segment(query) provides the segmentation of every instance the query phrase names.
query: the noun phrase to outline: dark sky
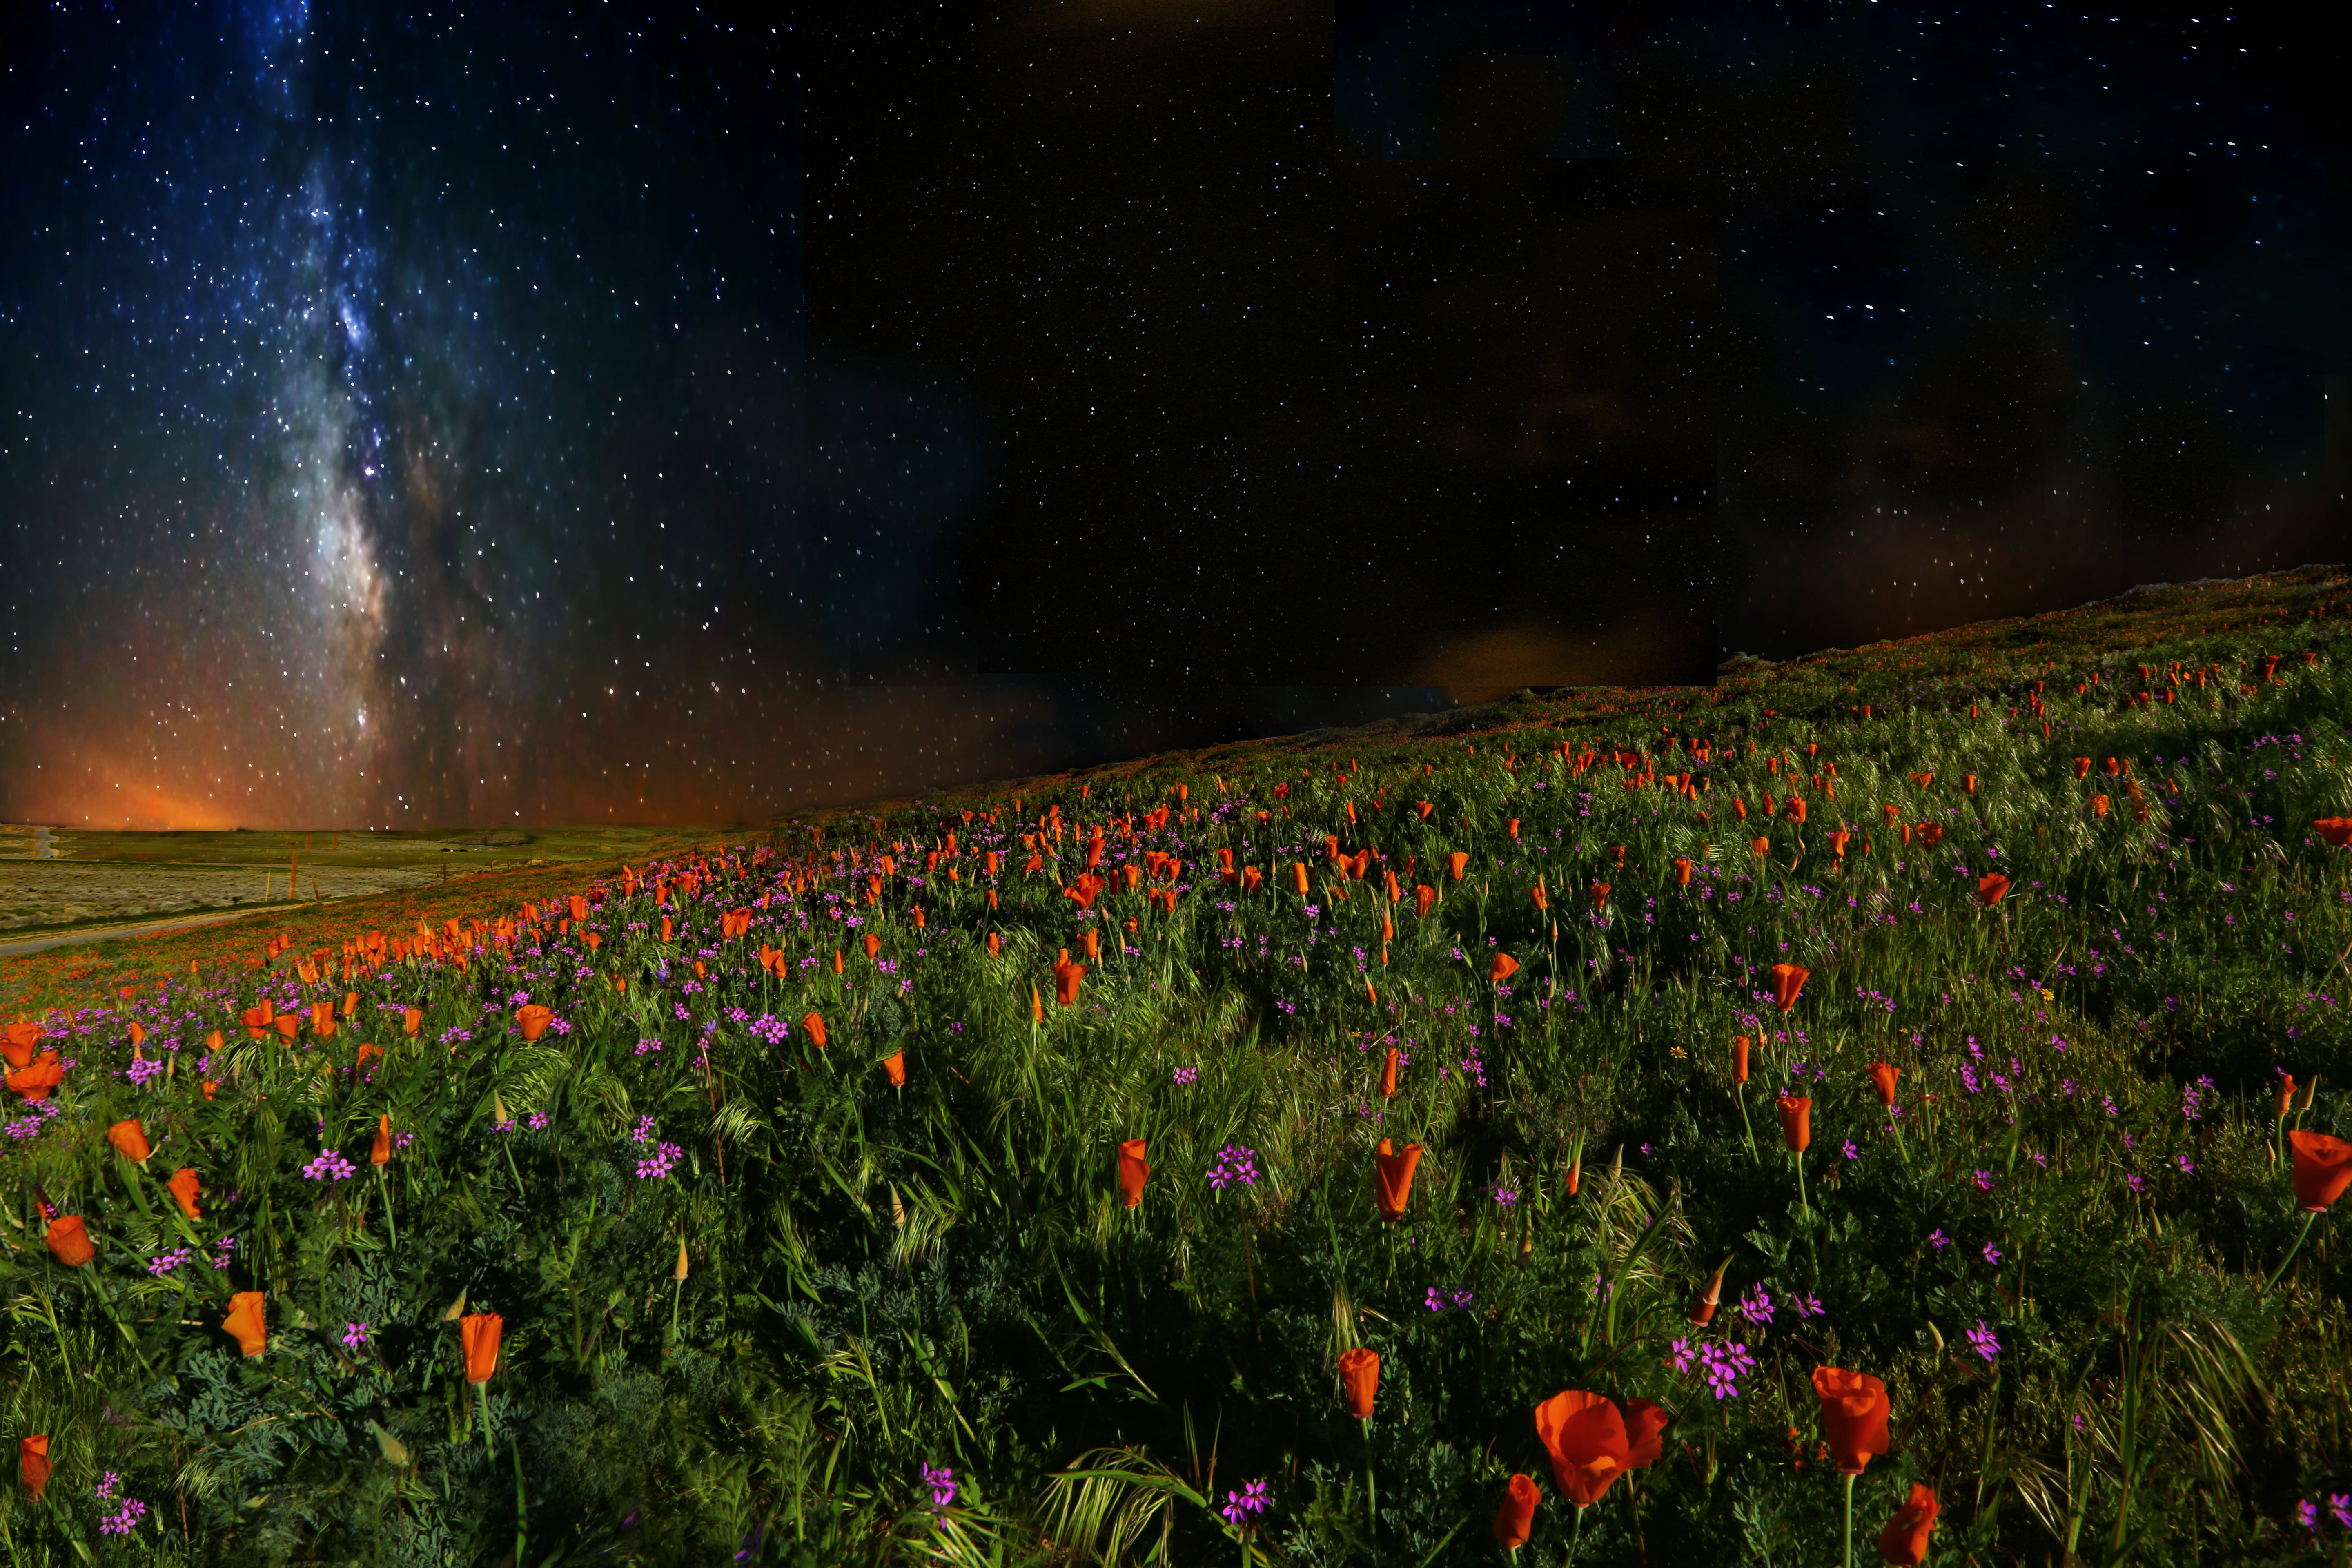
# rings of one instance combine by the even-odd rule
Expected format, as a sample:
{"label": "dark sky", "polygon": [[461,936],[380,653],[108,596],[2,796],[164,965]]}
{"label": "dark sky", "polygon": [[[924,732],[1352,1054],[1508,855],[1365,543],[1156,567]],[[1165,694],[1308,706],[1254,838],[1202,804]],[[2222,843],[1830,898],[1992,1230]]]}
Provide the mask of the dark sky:
{"label": "dark sky", "polygon": [[428,6],[213,0],[128,12],[70,1],[0,21],[0,817],[161,826],[757,818],[789,807],[1441,705],[1525,684],[1704,681],[1732,650],[1780,655],[2076,603],[2145,583],[2339,559],[2340,447],[2322,390],[2340,366],[2343,232],[2319,128],[2324,51],[2230,14],[1813,6],[1298,5],[1266,0],[1022,0],[1011,5]]}

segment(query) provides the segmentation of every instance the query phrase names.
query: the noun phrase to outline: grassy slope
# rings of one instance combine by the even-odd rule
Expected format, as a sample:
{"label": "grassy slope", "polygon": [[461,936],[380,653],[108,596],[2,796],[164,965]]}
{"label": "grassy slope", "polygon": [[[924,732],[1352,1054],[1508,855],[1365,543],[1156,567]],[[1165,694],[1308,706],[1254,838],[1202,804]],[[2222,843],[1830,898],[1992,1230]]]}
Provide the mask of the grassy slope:
{"label": "grassy slope", "polygon": [[[1527,1561],[1835,1561],[1842,1521],[1808,1375],[1826,1363],[1885,1379],[1894,1441],[1855,1489],[1859,1533],[1873,1536],[1914,1479],[1937,1488],[1945,1559],[2042,1559],[2290,1562],[2307,1550],[2295,1500],[2348,1489],[2343,1253],[2323,1218],[2277,1290],[2260,1289],[2295,1239],[2271,1102],[2278,1068],[2320,1088],[2301,1125],[2341,1130],[2352,1050],[2337,1001],[2352,882],[2307,823],[2350,808],[2341,572],[2314,569],[1731,672],[1714,691],[1580,692],[821,815],[775,831],[787,854],[908,843],[874,910],[858,872],[758,911],[748,943],[712,929],[789,868],[745,864],[671,905],[712,973],[692,981],[648,897],[605,902],[593,965],[569,938],[501,966],[406,966],[359,984],[362,1008],[424,1005],[422,1036],[358,1078],[335,1041],[230,1046],[209,1102],[184,1072],[133,1089],[118,1014],[86,1018],[59,1117],[1,1151],[4,1419],[58,1436],[49,1504],[0,1492],[0,1536],[27,1563],[64,1562],[106,1511],[89,1489],[110,1468],[154,1510],[136,1547],[159,1560],[461,1561],[582,1561],[960,1559],[1036,1560],[1133,1523],[1180,1562],[1493,1562],[1489,1521],[1513,1470],[1543,1484]],[[1179,856],[1174,912],[1112,890],[1101,910],[1139,927],[1055,1006],[1051,956],[1092,924],[1055,889],[1077,868],[1076,839],[1029,876],[1009,802],[1084,824],[1158,805],[1181,783],[1195,812],[1108,850]],[[1528,1412],[1569,1387],[1658,1401],[1674,1414],[1662,1458],[1574,1523]],[[239,1237],[230,1268],[145,1273],[180,1232],[101,1130],[132,1113],[219,1201],[185,1241]],[[459,1292],[507,1317],[486,1445],[441,1312]],[[136,1015],[186,1050],[265,983],[233,965]],[[378,1113],[412,1135],[382,1187],[301,1176],[323,1142],[362,1161]],[[1684,767],[1693,735],[1716,747],[1698,801],[1623,785],[1612,744]],[[69,1272],[37,1247],[33,1187],[89,1217],[102,1259]],[[271,1292],[271,1352],[247,1363],[211,1328],[229,1283]],[[1377,1217],[1370,1144],[1382,1135],[1425,1147],[1402,1224]],[[1008,854],[992,913],[969,852],[950,885],[916,858],[946,828]],[[1376,1420],[1362,1428],[1339,1405],[1334,1358],[1359,1342],[1383,1357]],[[439,915],[411,897],[327,913],[296,945]],[[1801,1203],[1769,1091],[1810,1089],[1809,1203]],[[1314,892],[1233,894],[1202,868],[1223,844],[1283,889],[1304,861]],[[526,1046],[503,1021],[514,986],[552,1001],[572,1033]],[[1111,1172],[1120,1138],[1145,1137],[1154,1171],[1139,1210],[1120,1209]],[[2151,709],[2123,699],[2175,660],[2225,675]],[[2151,810],[2141,821],[2119,782],[2076,784],[2071,757],[2128,758]],[[1725,816],[1799,778],[1811,820]],[[1218,1510],[1244,1480],[1267,1482],[1272,1510],[1237,1531]],[[1863,1068],[1900,1066],[1901,1136],[1888,1131]],[[1703,1279],[1728,1258],[1723,1308],[1705,1333],[1684,1321]],[[1737,1396],[1714,1398],[1693,1359],[1738,1344]],[[1325,867],[1323,835],[1384,857],[1360,883]],[[1937,852],[1902,849],[1880,806],[1948,830]],[[1812,973],[1784,1015],[1761,973],[1783,958]],[[194,931],[154,971],[247,950]],[[956,1499],[934,1524],[922,1466],[953,1469]],[[511,909],[527,889],[481,879],[467,912]],[[1757,1043],[1744,1099],[1727,1072],[1733,1034]],[[1998,863],[2014,887],[1988,912],[1973,879]],[[1374,1089],[1389,1045],[1408,1058],[1394,1100]],[[1597,769],[1547,760],[1554,740],[1605,753]],[[2011,709],[2042,679],[2052,733]],[[790,980],[762,975],[743,948],[774,942]],[[2284,654],[2277,684],[2243,689],[2262,653]],[[342,989],[268,981],[281,1005]],[[1845,865],[1829,852],[1830,816],[1855,826]],[[376,1336],[355,1355],[331,1331],[354,1320]],[[829,1020],[822,1052],[795,1023],[812,1006]]]}

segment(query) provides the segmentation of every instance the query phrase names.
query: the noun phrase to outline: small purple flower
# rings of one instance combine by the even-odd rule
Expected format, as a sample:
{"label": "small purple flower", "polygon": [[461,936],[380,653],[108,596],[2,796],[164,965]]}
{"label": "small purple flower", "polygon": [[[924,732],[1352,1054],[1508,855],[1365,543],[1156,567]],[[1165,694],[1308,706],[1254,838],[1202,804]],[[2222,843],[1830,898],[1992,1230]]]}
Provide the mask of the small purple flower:
{"label": "small purple flower", "polygon": [[1711,1341],[1701,1345],[1700,1358],[1703,1374],[1708,1382],[1710,1392],[1718,1402],[1738,1397],[1737,1379],[1754,1372],[1754,1357],[1744,1343],[1721,1344]]}
{"label": "small purple flower", "polygon": [[1181,1085],[1188,1085],[1196,1081],[1198,1077],[1198,1068],[1191,1067],[1181,1067],[1173,1070],[1172,1079],[1175,1083]]}
{"label": "small purple flower", "polygon": [[2307,1500],[2298,1501],[2296,1510],[2297,1521],[2315,1534],[2320,1527],[2319,1510],[2317,1505]]}
{"label": "small purple flower", "polygon": [[1696,1356],[1686,1337],[1674,1341],[1671,1350],[1671,1359],[1676,1373],[1686,1373]]}
{"label": "small purple flower", "polygon": [[931,1506],[934,1510],[944,1510],[954,1502],[958,1489],[951,1468],[934,1468],[927,1464],[922,1467],[922,1484],[931,1490]]}
{"label": "small purple flower", "polygon": [[2002,1254],[1989,1241],[1983,1247],[1983,1256],[1987,1264],[1998,1266],[2001,1260]]}
{"label": "small purple flower", "polygon": [[1843,1150],[1843,1157],[1850,1161],[1858,1160],[1860,1151],[1854,1142],[1850,1139],[1844,1142]]}
{"label": "small purple flower", "polygon": [[1991,1173],[1984,1170],[1979,1170],[1974,1173],[1974,1184],[1980,1192],[1989,1193],[1994,1190],[1995,1184]]}
{"label": "small purple flower", "polygon": [[679,1146],[665,1142],[657,1142],[651,1157],[636,1163],[636,1174],[640,1179],[650,1180],[666,1179],[682,1156],[683,1151]]}
{"label": "small purple flower", "polygon": [[1773,1300],[1759,1281],[1737,1304],[1736,1311],[1752,1326],[1764,1326],[1772,1322],[1774,1316]]}
{"label": "small purple flower", "polygon": [[1255,1164],[1255,1152],[1245,1147],[1228,1144],[1221,1152],[1217,1163],[1207,1174],[1211,1186],[1221,1191],[1228,1185],[1255,1185],[1259,1173]]}
{"label": "small purple flower", "polygon": [[342,1180],[356,1175],[356,1167],[338,1152],[331,1149],[322,1152],[303,1168],[302,1173],[305,1177],[315,1180]]}
{"label": "small purple flower", "polygon": [[2329,1494],[2328,1501],[2329,1509],[2338,1525],[2344,1528],[2352,1529],[2352,1493]]}
{"label": "small purple flower", "polygon": [[354,1321],[348,1324],[341,1342],[349,1348],[356,1349],[365,1344],[371,1337],[371,1325],[362,1321]]}
{"label": "small purple flower", "polygon": [[1975,1328],[1969,1331],[1966,1337],[1980,1356],[1989,1363],[1993,1361],[2001,1350],[1994,1332],[1979,1319]]}

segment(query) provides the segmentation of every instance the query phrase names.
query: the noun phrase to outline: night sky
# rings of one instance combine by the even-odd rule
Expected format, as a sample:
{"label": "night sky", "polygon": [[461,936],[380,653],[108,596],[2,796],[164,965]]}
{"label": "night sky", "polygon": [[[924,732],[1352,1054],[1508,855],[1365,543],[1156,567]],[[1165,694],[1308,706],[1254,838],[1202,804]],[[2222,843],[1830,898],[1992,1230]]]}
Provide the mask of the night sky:
{"label": "night sky", "polygon": [[441,7],[213,1],[129,10],[68,2],[0,20],[0,818],[161,826],[759,819],[789,808],[1471,701],[1523,684],[1702,682],[1736,649],[1777,656],[2074,604],[2135,585],[2340,559],[2340,225],[2320,135],[2324,49],[2232,16],[2009,8],[1347,5],[1140,0],[969,5]]}

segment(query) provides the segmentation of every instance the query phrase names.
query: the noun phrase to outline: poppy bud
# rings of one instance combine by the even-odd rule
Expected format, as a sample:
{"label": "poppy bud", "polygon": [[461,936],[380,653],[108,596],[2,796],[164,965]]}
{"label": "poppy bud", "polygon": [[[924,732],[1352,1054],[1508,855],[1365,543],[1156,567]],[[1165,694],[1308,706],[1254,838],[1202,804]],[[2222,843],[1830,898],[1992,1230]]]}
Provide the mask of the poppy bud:
{"label": "poppy bud", "polygon": [[467,1314],[458,1320],[467,1381],[478,1384],[488,1382],[496,1372],[503,1319],[499,1314]]}
{"label": "poppy bud", "polygon": [[1889,1063],[1880,1062],[1872,1065],[1867,1070],[1884,1107],[1892,1107],[1895,1101],[1895,1084],[1900,1070]]}
{"label": "poppy bud", "polygon": [[1723,1282],[1729,1262],[1727,1258],[1711,1278],[1706,1289],[1691,1312],[1689,1320],[1694,1326],[1704,1327],[1709,1323],[1719,1304]]}
{"label": "poppy bud", "polygon": [[110,1127],[108,1133],[108,1141],[130,1160],[143,1163],[152,1152],[140,1122],[133,1119],[117,1122]]}
{"label": "poppy bud", "polygon": [[1929,1549],[1929,1536],[1936,1524],[1939,1506],[1935,1492],[1927,1485],[1914,1482],[1907,1499],[1877,1537],[1883,1561],[1898,1568],[1916,1568],[1925,1562]]}
{"label": "poppy bud", "polygon": [[371,1163],[381,1167],[389,1163],[394,1149],[388,1114],[380,1114],[379,1122],[371,1152]]}
{"label": "poppy bud", "polygon": [[885,1058],[882,1065],[893,1087],[903,1087],[905,1080],[905,1071],[903,1049]]}
{"label": "poppy bud", "polygon": [[1352,1414],[1360,1420],[1369,1420],[1373,1413],[1379,1380],[1380,1358],[1377,1352],[1363,1347],[1356,1347],[1342,1352],[1339,1358],[1339,1370],[1345,1395]]}
{"label": "poppy bud", "polygon": [[1733,1074],[1735,1082],[1743,1085],[1748,1080],[1750,1040],[1747,1036],[1736,1036],[1733,1044]]}
{"label": "poppy bud", "polygon": [[2293,1187],[2299,1205],[2309,1213],[2324,1213],[2352,1182],[2352,1144],[2332,1135],[2297,1130],[2287,1134],[2293,1160]]}
{"label": "poppy bud", "polygon": [[196,1173],[192,1169],[183,1168],[176,1171],[165,1186],[188,1219],[194,1221],[202,1217],[196,1202],[200,1190],[200,1181]]}
{"label": "poppy bud", "polygon": [[1889,1405],[1884,1384],[1876,1377],[1824,1365],[1814,1370],[1812,1378],[1821,1405],[1821,1415],[1830,1456],[1845,1474],[1859,1474],[1866,1468],[1869,1458],[1886,1450]]}
{"label": "poppy bud", "polygon": [[1509,1479],[1504,1500],[1496,1516],[1493,1528],[1496,1542],[1507,1551],[1514,1552],[1526,1544],[1531,1534],[1532,1517],[1541,1500],[1540,1488],[1524,1473],[1513,1475]]}
{"label": "poppy bud", "polygon": [[813,1010],[805,1014],[802,1021],[803,1028],[816,1047],[824,1049],[829,1042],[825,1022],[820,1013]]}
{"label": "poppy bud", "polygon": [[1387,1050],[1379,1092],[1384,1098],[1392,1098],[1397,1091],[1400,1058],[1401,1052],[1393,1047]]}
{"label": "poppy bud", "polygon": [[47,1435],[37,1434],[26,1436],[20,1442],[20,1476],[32,1502],[38,1503],[54,1468],[48,1456],[49,1440]]}
{"label": "poppy bud", "polygon": [[88,1237],[83,1218],[77,1215],[65,1215],[54,1218],[46,1229],[46,1243],[60,1263],[72,1268],[83,1267],[96,1257],[96,1247]]}
{"label": "poppy bud", "polygon": [[1812,1101],[1809,1097],[1793,1097],[1783,1095],[1777,1101],[1782,1127],[1784,1144],[1791,1152],[1802,1152],[1808,1148],[1810,1142],[1810,1112]]}
{"label": "poppy bud", "polygon": [[1410,1143],[1401,1153],[1392,1151],[1391,1139],[1382,1139],[1376,1149],[1376,1199],[1383,1219],[1391,1222],[1401,1219],[1409,1200],[1411,1183],[1423,1150],[1421,1144]]}
{"label": "poppy bud", "polygon": [[1121,1142],[1118,1151],[1117,1174],[1126,1208],[1138,1207],[1151,1168],[1146,1158],[1146,1140],[1131,1139]]}

